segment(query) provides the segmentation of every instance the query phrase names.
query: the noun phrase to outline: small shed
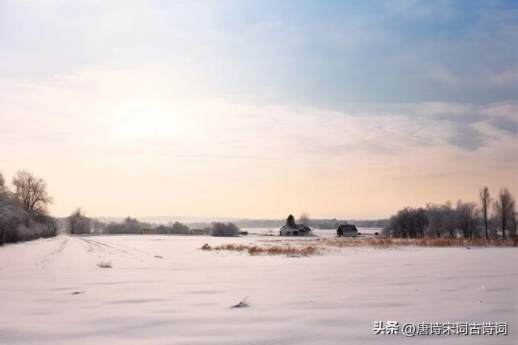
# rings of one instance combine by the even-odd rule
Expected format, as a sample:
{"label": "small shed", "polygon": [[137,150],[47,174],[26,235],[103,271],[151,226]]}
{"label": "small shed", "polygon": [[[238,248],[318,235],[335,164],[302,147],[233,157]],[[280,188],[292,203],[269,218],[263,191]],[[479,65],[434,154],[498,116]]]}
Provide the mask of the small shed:
{"label": "small shed", "polygon": [[307,226],[303,225],[299,225],[296,227],[292,227],[288,225],[284,225],[280,230],[280,236],[308,236],[312,235],[311,229]]}
{"label": "small shed", "polygon": [[286,225],[282,226],[279,232],[280,236],[313,236],[311,229],[306,225],[297,225],[295,222],[294,216],[290,214],[287,219],[286,221]]}
{"label": "small shed", "polygon": [[340,225],[337,230],[337,236],[340,237],[356,237],[360,234],[359,233],[355,225],[351,224],[342,224],[344,225]]}

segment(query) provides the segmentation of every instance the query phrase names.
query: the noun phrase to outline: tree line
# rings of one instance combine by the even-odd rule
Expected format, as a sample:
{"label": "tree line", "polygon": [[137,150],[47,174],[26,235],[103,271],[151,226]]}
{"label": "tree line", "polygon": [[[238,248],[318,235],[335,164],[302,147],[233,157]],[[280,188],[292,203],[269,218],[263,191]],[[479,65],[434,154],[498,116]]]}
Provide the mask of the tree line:
{"label": "tree line", "polygon": [[227,223],[215,222],[206,227],[199,229],[191,229],[188,225],[178,222],[157,225],[152,223],[141,222],[135,218],[127,217],[121,222],[111,222],[107,224],[95,219],[87,217],[88,216],[79,208],[65,219],[66,232],[74,235],[87,234],[152,234],[169,235],[173,234],[178,235],[190,235],[195,234],[202,235],[222,236],[226,237],[233,236],[239,236],[240,230],[234,223]]}
{"label": "tree line", "polygon": [[[494,200],[491,196],[488,187],[483,187],[479,194],[479,203],[458,201],[454,206],[450,201],[440,204],[429,203],[424,207],[414,208],[406,207],[390,218],[383,230],[384,234],[391,237],[412,238],[433,237],[457,237],[472,238],[476,237],[495,238],[513,236],[517,235],[518,217],[515,199],[506,188],[502,188]],[[8,187],[2,174],[0,172],[0,244],[30,240],[42,237],[56,236],[59,222],[48,214],[48,206],[53,201],[48,193],[46,182],[29,172],[20,170],[12,178],[12,190]],[[164,225],[159,225],[141,222],[134,218],[128,217],[121,223],[103,223],[98,220],[87,217],[81,209],[76,209],[65,221],[65,231],[71,234],[140,234],[144,233],[163,234],[210,234],[214,236],[237,236],[240,232],[239,227],[232,223],[213,223],[201,229],[190,229],[187,225],[177,222]],[[312,223],[308,214],[304,213],[299,220],[303,225]]]}
{"label": "tree line", "polygon": [[36,238],[57,236],[57,225],[55,219],[48,215],[47,208],[53,199],[47,194],[47,185],[42,179],[35,177],[32,173],[21,170],[14,175],[12,180],[13,190],[8,187],[2,174],[0,172],[0,245],[6,243],[31,240]]}
{"label": "tree line", "polygon": [[458,237],[471,238],[479,237],[492,238],[505,238],[509,236],[517,236],[518,216],[515,199],[506,188],[501,189],[496,198],[492,199],[488,187],[480,189],[479,198],[479,203],[458,201],[454,206],[450,201],[440,204],[429,203],[424,207],[414,208],[406,207],[390,218],[388,224],[384,227],[383,232],[386,236],[403,238],[444,237],[454,238]]}

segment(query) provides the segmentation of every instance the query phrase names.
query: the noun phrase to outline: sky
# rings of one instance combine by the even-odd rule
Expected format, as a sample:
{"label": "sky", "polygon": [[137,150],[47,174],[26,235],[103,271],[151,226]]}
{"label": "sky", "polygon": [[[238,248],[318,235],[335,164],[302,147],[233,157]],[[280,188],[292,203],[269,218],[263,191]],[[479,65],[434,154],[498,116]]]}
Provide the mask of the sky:
{"label": "sky", "polygon": [[193,216],[275,218],[306,212],[313,217],[385,218],[403,207],[450,200],[477,201],[480,188],[487,185],[494,196],[503,186],[518,194],[518,1],[268,1],[0,1],[0,171],[8,181],[18,169],[27,170],[44,179],[53,198],[50,214],[64,217],[80,206],[91,216]]}

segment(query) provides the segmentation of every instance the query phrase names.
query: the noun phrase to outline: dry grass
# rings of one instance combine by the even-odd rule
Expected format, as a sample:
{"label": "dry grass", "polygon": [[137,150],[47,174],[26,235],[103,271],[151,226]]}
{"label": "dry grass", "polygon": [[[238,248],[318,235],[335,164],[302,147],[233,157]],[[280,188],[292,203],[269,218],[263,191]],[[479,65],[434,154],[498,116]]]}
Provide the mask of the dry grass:
{"label": "dry grass", "polygon": [[311,245],[307,246],[307,241],[297,243],[297,246],[289,245],[282,245],[262,246],[239,244],[225,244],[212,247],[206,243],[200,248],[201,250],[212,251],[227,251],[248,252],[249,255],[275,255],[298,256],[309,256],[317,254],[327,247],[363,247],[386,248],[404,246],[437,247],[518,247],[518,237],[514,237],[505,239],[489,239],[481,238],[467,239],[457,238],[453,239],[447,238],[428,238],[412,239],[390,238],[378,238],[363,238],[345,239],[341,238],[325,239],[319,239]]}
{"label": "dry grass", "polygon": [[111,268],[112,266],[111,262],[107,261],[102,261],[97,264],[97,266],[100,268]]}
{"label": "dry grass", "polygon": [[202,250],[215,251],[227,250],[228,251],[247,252],[251,255],[275,255],[298,256],[308,256],[316,254],[318,252],[318,248],[313,246],[296,247],[288,246],[273,246],[265,247],[248,245],[238,244],[228,244],[212,247],[208,244],[204,244],[201,248]]}
{"label": "dry grass", "polygon": [[323,239],[320,243],[325,246],[344,247],[366,246],[379,247],[408,246],[437,247],[471,247],[486,246],[509,247],[514,247],[518,246],[518,238],[514,237],[515,238],[499,239],[492,239],[478,238],[468,239],[456,238],[452,239],[448,238],[428,238],[412,239],[390,238],[377,238],[355,239]]}

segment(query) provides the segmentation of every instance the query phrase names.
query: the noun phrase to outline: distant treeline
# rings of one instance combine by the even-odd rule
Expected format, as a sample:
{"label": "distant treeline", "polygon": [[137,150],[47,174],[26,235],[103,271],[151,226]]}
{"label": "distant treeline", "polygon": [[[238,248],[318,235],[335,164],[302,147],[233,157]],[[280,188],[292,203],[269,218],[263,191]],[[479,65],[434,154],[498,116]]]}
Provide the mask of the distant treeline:
{"label": "distant treeline", "polygon": [[51,202],[51,198],[47,193],[45,182],[26,171],[18,171],[12,179],[13,191],[6,186],[4,178],[0,173],[0,245],[7,243],[30,240],[39,238],[56,236],[57,230],[57,225],[54,218],[50,217],[47,213],[47,206]]}
{"label": "distant treeline", "polygon": [[201,235],[224,236],[238,236],[241,230],[235,224],[231,223],[214,222],[203,228],[190,228],[188,225],[178,222],[166,224],[157,224],[142,222],[134,218],[128,217],[121,222],[116,222],[104,223],[98,220],[87,217],[80,208],[65,219],[61,220],[65,227],[65,232],[72,234],[149,234],[172,235]]}
{"label": "distant treeline", "polygon": [[475,238],[479,237],[492,238],[503,238],[517,236],[518,216],[515,199],[507,189],[502,189],[494,200],[490,197],[489,188],[483,187],[479,194],[479,203],[458,201],[454,206],[450,201],[443,204],[428,204],[424,207],[416,208],[406,207],[390,218],[388,224],[384,227],[383,234],[390,237],[403,238],[443,237],[454,238]]}
{"label": "distant treeline", "polygon": [[[239,228],[279,228],[286,224],[286,219],[278,220],[240,220],[233,222],[201,222],[184,224],[180,222],[172,222],[165,224],[159,224],[148,222],[142,222],[134,218],[128,217],[118,222],[113,221],[108,223],[103,222],[97,219],[87,217],[81,209],[77,209],[72,215],[59,221],[65,232],[73,234],[168,234],[230,236],[241,232]],[[309,219],[309,216],[304,215],[299,218],[298,222],[311,227],[323,229],[336,230],[340,224],[346,224],[351,223],[361,227],[383,228],[389,220],[348,220],[350,221],[335,219]]]}
{"label": "distant treeline", "polygon": [[[56,235],[59,227],[65,232],[72,234],[169,234],[192,235],[236,236],[241,233],[240,228],[278,228],[287,223],[285,219],[258,220],[244,219],[229,223],[220,222],[188,224],[173,222],[166,224],[157,224],[141,221],[127,216],[122,222],[103,222],[97,219],[87,217],[82,210],[78,209],[67,218],[55,219],[47,214],[47,208],[53,199],[48,195],[46,182],[26,171],[18,171],[12,179],[13,190],[7,187],[2,174],[0,174],[0,245],[5,243],[30,240],[42,237],[51,237]],[[502,189],[494,200],[492,199],[488,188],[484,186],[479,193],[479,203],[458,201],[454,206],[450,201],[443,204],[428,204],[424,207],[414,208],[407,206],[389,219],[372,220],[310,219],[309,214],[303,213],[298,220],[298,224],[323,229],[335,229],[341,224],[354,224],[359,227],[383,228],[383,234],[388,237],[417,238],[427,237],[472,238],[478,237],[493,238],[517,236],[518,216],[515,199],[507,189]]]}

